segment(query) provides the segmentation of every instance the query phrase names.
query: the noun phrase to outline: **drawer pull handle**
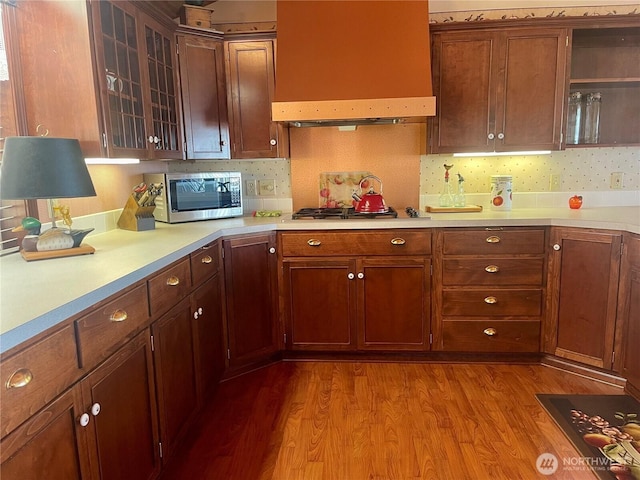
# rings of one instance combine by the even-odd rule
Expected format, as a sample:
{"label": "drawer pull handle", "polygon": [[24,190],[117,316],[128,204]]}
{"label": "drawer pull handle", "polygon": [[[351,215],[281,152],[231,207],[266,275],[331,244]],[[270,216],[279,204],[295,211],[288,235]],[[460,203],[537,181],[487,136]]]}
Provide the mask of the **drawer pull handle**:
{"label": "drawer pull handle", "polygon": [[208,264],[212,263],[213,260],[211,256],[207,255],[201,259],[201,262],[204,264]]}
{"label": "drawer pull handle", "polygon": [[127,311],[119,309],[115,311],[110,315],[109,320],[113,322],[121,322],[125,321],[128,317]]}
{"label": "drawer pull handle", "polygon": [[492,296],[489,296],[484,299],[484,301],[485,303],[490,304],[496,304],[498,301],[496,297]]}
{"label": "drawer pull handle", "polygon": [[321,245],[321,241],[316,239],[309,239],[307,242],[309,246],[316,247],[317,247]]}
{"label": "drawer pull handle", "polygon": [[167,279],[166,284],[169,286],[175,286],[179,285],[180,281],[178,277],[174,276],[172,276]]}
{"label": "drawer pull handle", "polygon": [[486,335],[491,337],[496,335],[497,334],[497,330],[495,328],[491,328],[491,327],[483,330],[483,333]]}
{"label": "drawer pull handle", "polygon": [[403,245],[406,243],[405,239],[399,237],[391,239],[391,244],[394,245]]}
{"label": "drawer pull handle", "polygon": [[485,267],[485,271],[489,273],[495,273],[499,272],[499,267],[495,265],[489,265]]}
{"label": "drawer pull handle", "polygon": [[15,371],[9,378],[6,383],[6,389],[8,390],[14,388],[20,388],[24,387],[30,383],[33,378],[33,374],[28,368],[22,368]]}
{"label": "drawer pull handle", "polygon": [[492,236],[487,237],[486,240],[487,243],[500,243],[501,240],[499,236],[492,235]]}

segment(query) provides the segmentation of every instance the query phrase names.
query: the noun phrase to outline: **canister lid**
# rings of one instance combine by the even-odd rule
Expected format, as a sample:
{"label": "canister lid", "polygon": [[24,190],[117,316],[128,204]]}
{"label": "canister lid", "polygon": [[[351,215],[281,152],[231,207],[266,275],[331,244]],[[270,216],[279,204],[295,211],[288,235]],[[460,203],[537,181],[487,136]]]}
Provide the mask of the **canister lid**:
{"label": "canister lid", "polygon": [[492,175],[491,178],[493,180],[512,180],[512,176],[510,175]]}

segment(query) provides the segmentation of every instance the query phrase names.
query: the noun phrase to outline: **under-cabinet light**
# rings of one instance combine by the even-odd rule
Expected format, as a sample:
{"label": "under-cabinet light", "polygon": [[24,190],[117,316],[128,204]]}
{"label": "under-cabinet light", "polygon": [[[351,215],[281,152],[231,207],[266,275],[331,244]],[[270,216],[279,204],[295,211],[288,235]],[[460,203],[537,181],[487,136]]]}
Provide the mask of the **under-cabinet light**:
{"label": "under-cabinet light", "polygon": [[116,165],[135,164],[139,164],[141,160],[134,158],[85,158],[85,163],[89,165]]}
{"label": "under-cabinet light", "polygon": [[544,151],[527,151],[505,152],[481,152],[459,153],[454,153],[452,157],[478,157],[501,156],[511,156],[534,155],[547,155],[551,154],[551,151],[546,150]]}

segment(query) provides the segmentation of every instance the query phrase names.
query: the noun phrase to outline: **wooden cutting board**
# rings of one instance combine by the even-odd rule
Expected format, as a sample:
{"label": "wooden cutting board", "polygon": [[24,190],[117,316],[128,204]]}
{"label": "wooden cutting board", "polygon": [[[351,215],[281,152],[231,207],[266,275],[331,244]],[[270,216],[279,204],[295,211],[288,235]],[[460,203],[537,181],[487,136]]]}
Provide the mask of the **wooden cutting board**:
{"label": "wooden cutting board", "polygon": [[475,212],[481,212],[483,209],[483,207],[479,205],[467,205],[464,207],[447,207],[431,206],[427,205],[425,211],[433,213],[452,213]]}
{"label": "wooden cutting board", "polygon": [[81,255],[92,254],[95,252],[95,248],[86,244],[82,244],[78,247],[58,250],[42,251],[30,252],[22,250],[20,252],[22,256],[26,261],[30,261],[64,257]]}

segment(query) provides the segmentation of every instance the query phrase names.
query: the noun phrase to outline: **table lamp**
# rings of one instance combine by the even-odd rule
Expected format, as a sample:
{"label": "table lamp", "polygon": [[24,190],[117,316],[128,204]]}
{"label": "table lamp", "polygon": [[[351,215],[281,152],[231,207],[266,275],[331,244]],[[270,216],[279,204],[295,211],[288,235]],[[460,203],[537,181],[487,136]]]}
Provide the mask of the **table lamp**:
{"label": "table lamp", "polygon": [[[0,172],[0,199],[48,199],[53,227],[36,238],[30,237],[29,248],[23,241],[22,255],[27,261],[48,258],[86,254],[95,252],[94,248],[87,245],[80,246],[83,237],[94,229],[84,230],[58,229],[55,223],[52,200],[59,198],[67,198],[97,196],[77,139],[54,138],[43,136],[20,136],[5,139],[4,150]],[[37,220],[32,221],[37,224]]]}

